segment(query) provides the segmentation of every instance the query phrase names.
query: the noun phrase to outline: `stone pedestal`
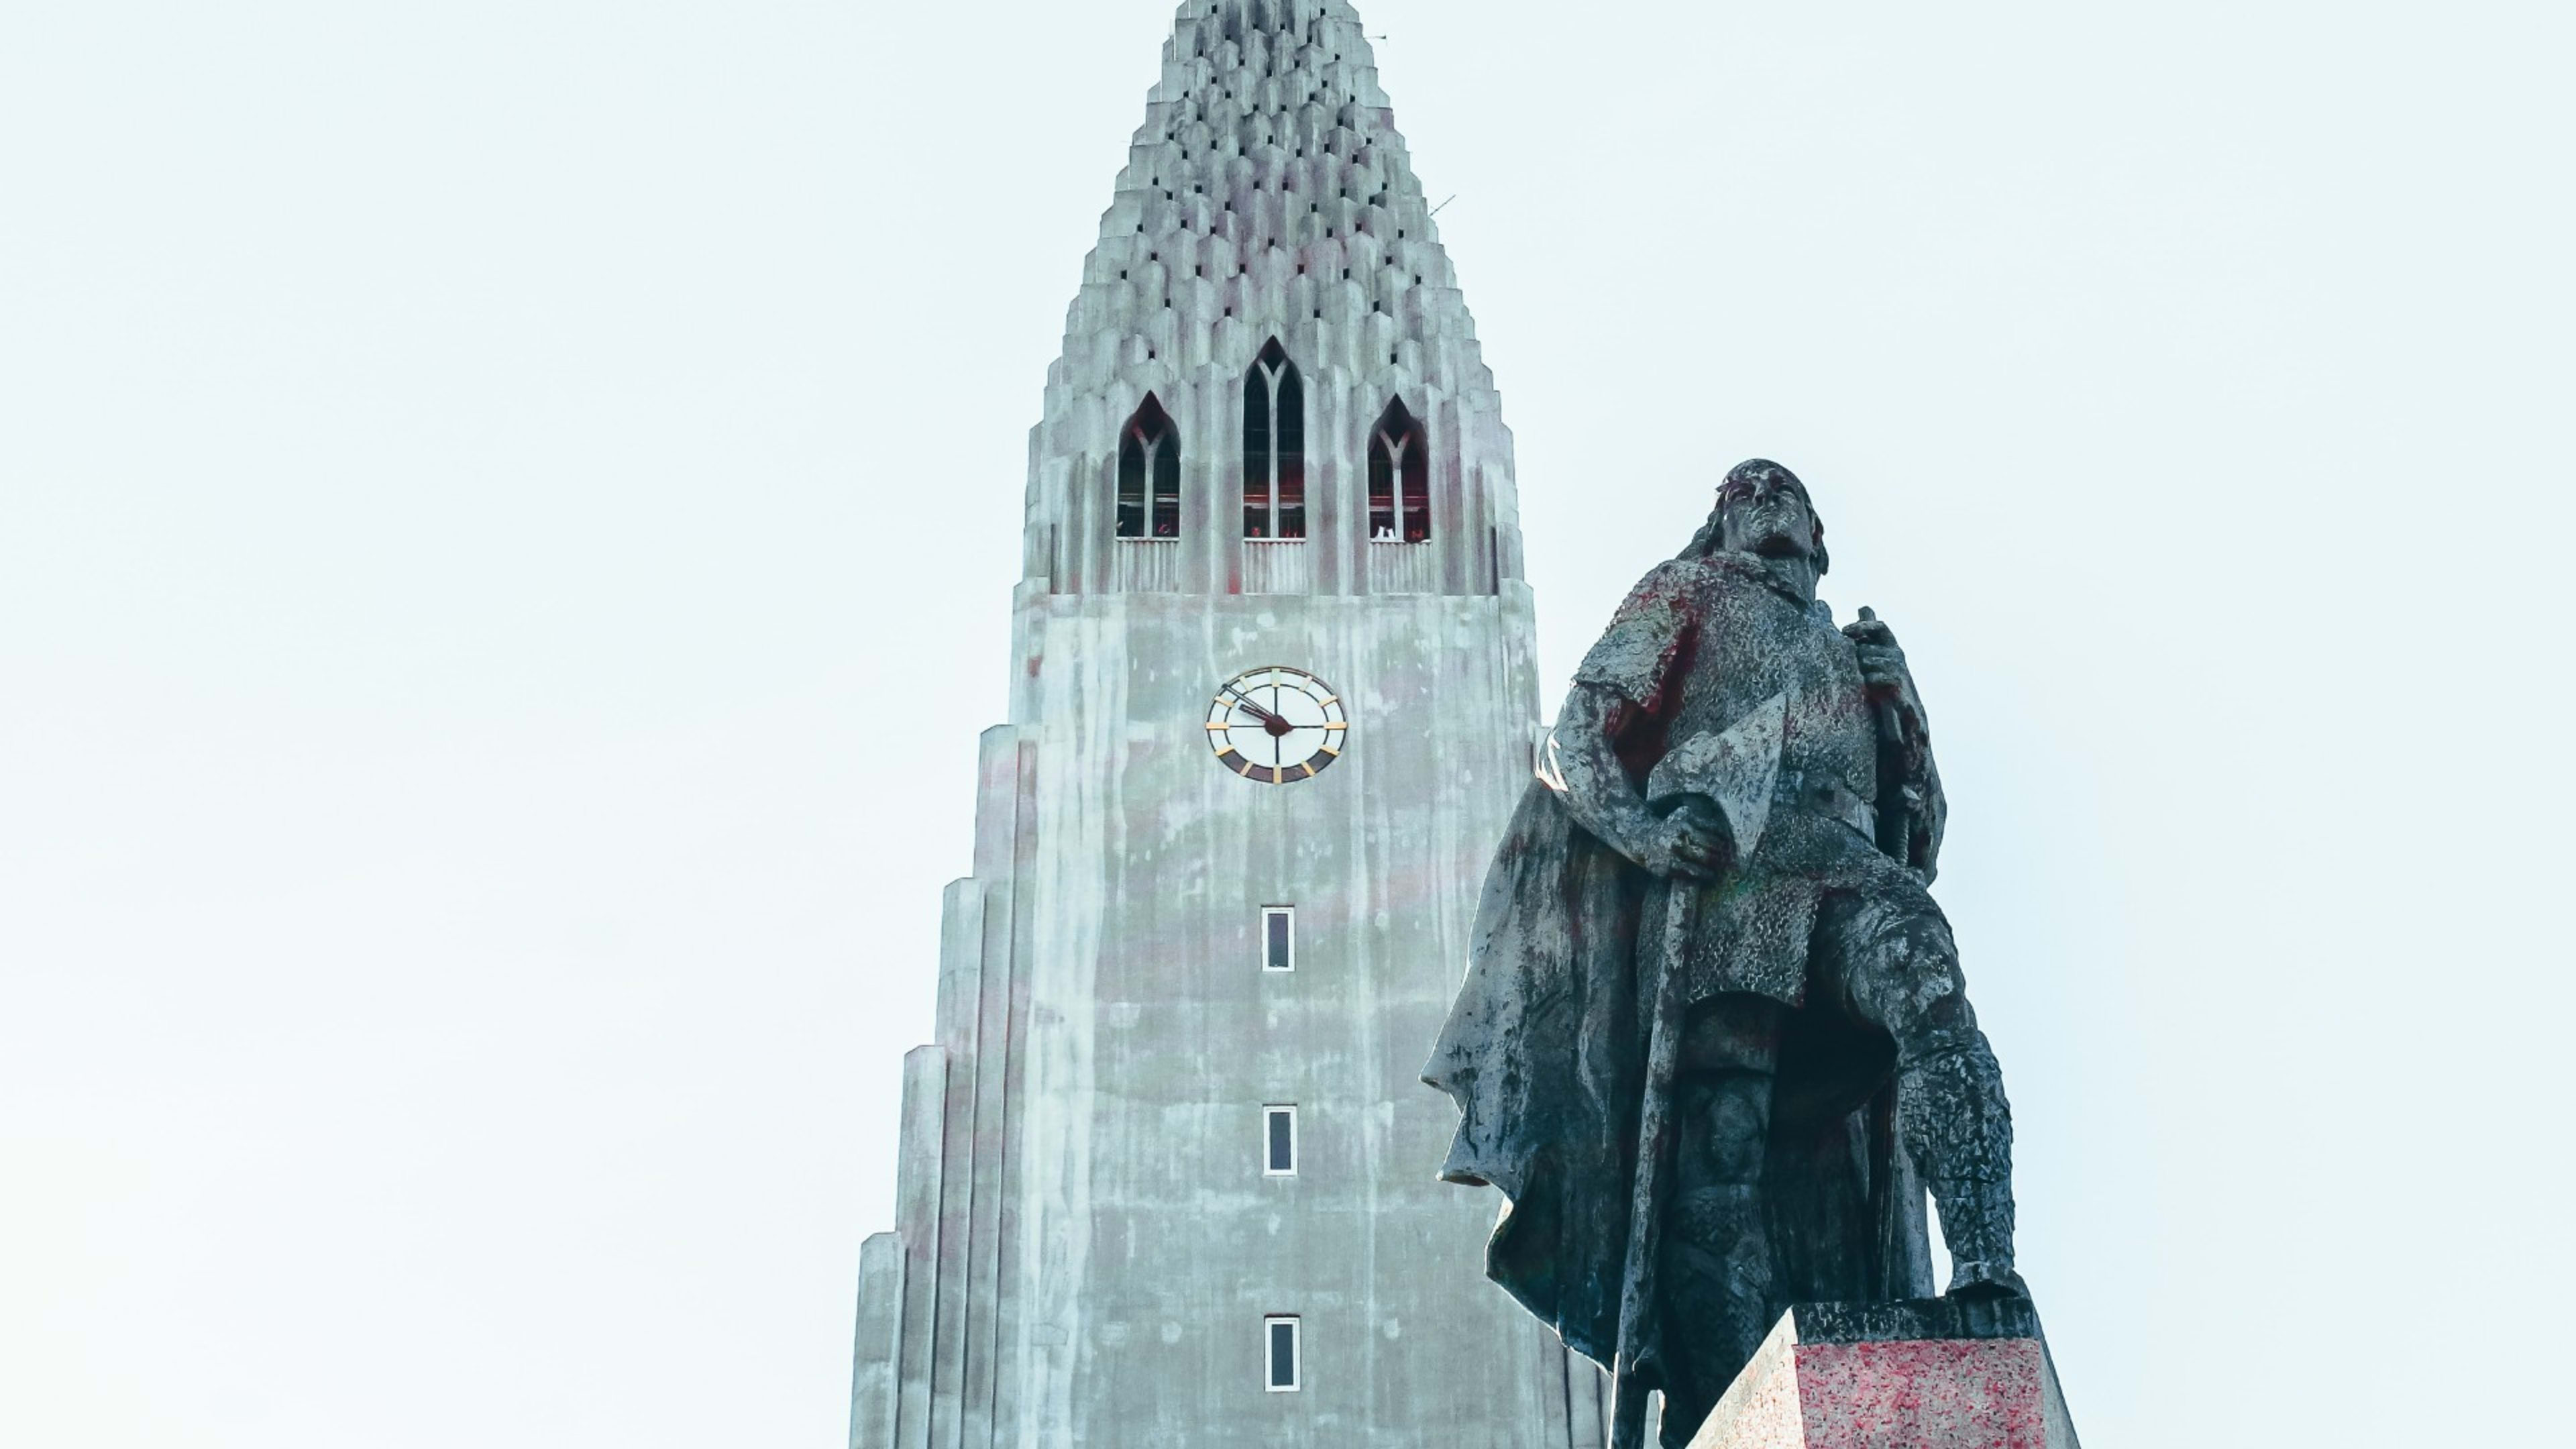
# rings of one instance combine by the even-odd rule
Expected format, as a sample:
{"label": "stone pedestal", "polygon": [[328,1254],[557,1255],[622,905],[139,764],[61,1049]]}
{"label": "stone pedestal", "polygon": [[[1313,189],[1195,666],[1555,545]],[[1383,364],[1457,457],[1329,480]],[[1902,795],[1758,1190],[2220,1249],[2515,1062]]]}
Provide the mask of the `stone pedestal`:
{"label": "stone pedestal", "polygon": [[1880,1304],[1798,1306],[1785,1315],[1690,1443],[1692,1449],[2079,1449],[2032,1306],[2026,1302],[1984,1303],[1932,1299]]}

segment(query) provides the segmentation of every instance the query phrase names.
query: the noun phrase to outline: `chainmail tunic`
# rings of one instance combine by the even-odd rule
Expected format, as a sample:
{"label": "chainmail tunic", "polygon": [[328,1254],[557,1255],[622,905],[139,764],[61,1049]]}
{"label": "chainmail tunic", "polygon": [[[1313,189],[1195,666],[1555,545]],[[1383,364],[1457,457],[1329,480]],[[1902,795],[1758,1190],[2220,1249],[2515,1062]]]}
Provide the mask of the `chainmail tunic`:
{"label": "chainmail tunic", "polygon": [[[1749,555],[1719,554],[1664,563],[1638,584],[1576,673],[1577,682],[1612,689],[1630,706],[1618,726],[1618,751],[1637,785],[1668,746],[1733,725],[1777,693],[1789,696],[1782,774],[1839,783],[1864,802],[1876,802],[1878,735],[1853,646],[1821,608],[1812,610]],[[1685,978],[1690,1000],[1738,990],[1804,1005],[1818,907],[1840,891],[1939,916],[1920,879],[1842,822],[1799,809],[1775,807],[1752,856],[1715,883],[1655,882],[1645,903],[1644,920],[1662,921],[1671,888],[1700,891]]]}

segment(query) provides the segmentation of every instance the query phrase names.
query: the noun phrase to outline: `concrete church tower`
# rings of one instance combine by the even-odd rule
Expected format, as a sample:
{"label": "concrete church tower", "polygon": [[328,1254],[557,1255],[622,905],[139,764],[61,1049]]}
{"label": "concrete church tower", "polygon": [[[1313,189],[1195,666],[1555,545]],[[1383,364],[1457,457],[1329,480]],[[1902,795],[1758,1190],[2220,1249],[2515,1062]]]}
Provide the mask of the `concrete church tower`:
{"label": "concrete church tower", "polygon": [[984,735],[973,875],[946,892],[936,1043],[907,1056],[897,1229],[864,1244],[853,1436],[855,1449],[1284,1446],[1575,1449],[1602,1441],[1599,1377],[1481,1276],[1495,1198],[1436,1182],[1456,1115],[1418,1076],[1461,975],[1484,866],[1531,768],[1538,703],[1509,431],[1353,8],[1341,0],[1189,0],[1084,274],[1032,439],[1008,722]]}

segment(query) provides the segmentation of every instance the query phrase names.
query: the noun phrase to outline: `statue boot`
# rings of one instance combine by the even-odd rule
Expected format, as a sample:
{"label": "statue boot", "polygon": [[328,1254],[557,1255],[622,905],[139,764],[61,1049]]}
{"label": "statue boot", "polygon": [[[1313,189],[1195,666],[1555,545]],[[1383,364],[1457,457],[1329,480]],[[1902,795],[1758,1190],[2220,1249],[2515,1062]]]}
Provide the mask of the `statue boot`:
{"label": "statue boot", "polygon": [[2014,1264],[2015,1210],[2011,1184],[2012,1126],[1999,1068],[1984,1034],[1970,1025],[1937,1034],[1918,1050],[1900,1053],[1897,1087],[1898,1127],[1937,1207],[1942,1234],[1953,1261],[1950,1296],[2029,1296]]}

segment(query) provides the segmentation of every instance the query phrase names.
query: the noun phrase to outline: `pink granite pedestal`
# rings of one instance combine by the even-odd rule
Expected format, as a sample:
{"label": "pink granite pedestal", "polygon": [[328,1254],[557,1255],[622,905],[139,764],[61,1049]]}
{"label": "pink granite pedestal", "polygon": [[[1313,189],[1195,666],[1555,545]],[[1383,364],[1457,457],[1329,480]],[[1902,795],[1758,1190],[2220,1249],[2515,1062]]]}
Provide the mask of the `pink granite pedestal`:
{"label": "pink granite pedestal", "polygon": [[2079,1449],[2034,1312],[2027,1302],[1986,1303],[1916,1300],[1872,1305],[1801,1305],[1786,1314],[1692,1440],[1690,1449]]}

